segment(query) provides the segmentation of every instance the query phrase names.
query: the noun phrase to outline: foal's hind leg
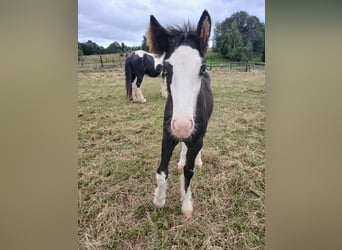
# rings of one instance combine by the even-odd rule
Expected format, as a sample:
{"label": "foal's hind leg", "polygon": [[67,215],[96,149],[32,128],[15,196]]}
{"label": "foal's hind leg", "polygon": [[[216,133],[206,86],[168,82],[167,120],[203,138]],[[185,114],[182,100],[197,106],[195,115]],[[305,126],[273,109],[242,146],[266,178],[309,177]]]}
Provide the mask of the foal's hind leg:
{"label": "foal's hind leg", "polygon": [[[182,147],[180,155],[180,157],[179,161],[177,165],[178,169],[182,169],[185,165],[186,163],[186,159],[187,147],[183,141],[182,143]],[[195,167],[201,168],[203,164],[202,160],[201,159],[201,152],[200,150],[195,159]]]}

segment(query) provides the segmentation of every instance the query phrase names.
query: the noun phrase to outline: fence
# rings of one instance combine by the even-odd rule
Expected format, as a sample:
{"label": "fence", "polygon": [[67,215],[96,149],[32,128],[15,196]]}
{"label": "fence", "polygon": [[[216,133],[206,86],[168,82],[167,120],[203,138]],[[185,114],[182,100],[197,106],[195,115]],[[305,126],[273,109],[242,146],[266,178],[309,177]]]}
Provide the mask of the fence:
{"label": "fence", "polygon": [[211,62],[207,62],[208,71],[209,70],[218,71],[216,70],[223,71],[231,71],[248,72],[258,70],[264,70],[265,68],[265,63],[261,62],[217,62],[213,63]]}
{"label": "fence", "polygon": [[[95,55],[93,56],[88,56],[79,58],[78,67],[80,71],[85,70],[103,70],[112,68],[117,69],[123,69],[125,64],[125,55]],[[212,62],[208,61],[207,64],[207,69],[210,71],[226,71],[230,72],[232,71],[247,72],[259,70],[265,70],[265,63],[261,62]]]}
{"label": "fence", "polygon": [[124,55],[94,55],[90,56],[85,56],[79,57],[78,64],[79,71],[80,70],[88,70],[92,69],[95,70],[99,70],[109,68],[115,68],[120,67],[118,68],[123,68],[125,64],[125,59]]}

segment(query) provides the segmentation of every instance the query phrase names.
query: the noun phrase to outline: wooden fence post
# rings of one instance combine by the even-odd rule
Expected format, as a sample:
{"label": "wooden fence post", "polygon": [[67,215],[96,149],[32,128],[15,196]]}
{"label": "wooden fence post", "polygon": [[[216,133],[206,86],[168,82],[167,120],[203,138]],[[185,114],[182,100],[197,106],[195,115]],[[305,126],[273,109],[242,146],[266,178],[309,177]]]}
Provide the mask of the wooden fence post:
{"label": "wooden fence post", "polygon": [[100,55],[99,53],[101,65],[102,69],[104,67],[103,64],[101,53]]}

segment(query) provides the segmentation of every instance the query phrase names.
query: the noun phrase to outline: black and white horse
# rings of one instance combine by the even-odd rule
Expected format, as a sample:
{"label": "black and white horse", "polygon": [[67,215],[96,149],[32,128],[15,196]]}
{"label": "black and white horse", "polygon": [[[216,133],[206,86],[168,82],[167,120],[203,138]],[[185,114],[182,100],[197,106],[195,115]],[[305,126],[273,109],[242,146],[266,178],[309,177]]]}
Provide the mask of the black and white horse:
{"label": "black and white horse", "polygon": [[195,167],[202,165],[201,156],[200,154],[209,119],[213,109],[213,98],[210,83],[210,78],[206,70],[205,53],[207,51],[211,28],[211,19],[209,14],[206,10],[202,13],[196,29],[186,24],[183,28],[171,27],[165,28],[161,26],[154,16],[151,16],[149,28],[147,33],[149,46],[152,52],[160,55],[165,53],[163,64],[169,95],[166,102],[164,114],[162,148],[161,161],[156,173],[157,187],[155,190],[153,203],[157,207],[163,207],[165,203],[168,175],[168,166],[173,150],[178,143],[182,141],[182,150],[178,164],[178,167],[183,167],[183,172],[180,179],[181,187],[182,213],[187,217],[191,216],[193,210],[190,183],[192,177],[194,173]]}
{"label": "black and white horse", "polygon": [[[159,76],[162,72],[162,67],[163,55],[159,56],[152,54],[142,50],[138,50],[129,55],[126,59],[125,65],[126,87],[126,94],[129,100],[136,102],[145,103],[146,101],[143,95],[141,88],[142,81],[145,74],[151,77],[155,77]],[[162,78],[161,85],[161,94],[165,99],[167,96],[166,85],[164,78]],[[135,78],[137,83],[134,85]]]}

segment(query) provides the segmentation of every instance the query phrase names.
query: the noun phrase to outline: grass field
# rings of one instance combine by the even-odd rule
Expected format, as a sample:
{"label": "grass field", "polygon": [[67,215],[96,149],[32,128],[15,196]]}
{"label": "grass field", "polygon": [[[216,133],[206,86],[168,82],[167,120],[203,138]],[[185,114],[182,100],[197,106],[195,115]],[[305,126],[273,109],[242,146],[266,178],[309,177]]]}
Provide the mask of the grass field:
{"label": "grass field", "polygon": [[181,146],[176,147],[169,166],[170,172],[166,203],[164,209],[155,209],[152,203],[153,192],[156,185],[155,174],[160,158],[164,101],[160,96],[160,79],[146,77],[142,85],[147,104],[132,104],[125,99],[124,75],[120,67],[100,72],[92,71],[83,71],[78,73],[79,95],[79,169],[78,173],[79,203],[79,249],[265,249],[265,216],[264,212],[265,170],[265,102],[265,71],[259,71],[246,73],[211,71],[212,85],[215,101],[213,114],[209,124],[202,151],[203,167],[196,171],[191,183],[194,203],[193,217],[187,219],[182,215],[179,188],[179,176],[181,172],[176,168]]}

